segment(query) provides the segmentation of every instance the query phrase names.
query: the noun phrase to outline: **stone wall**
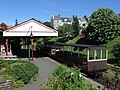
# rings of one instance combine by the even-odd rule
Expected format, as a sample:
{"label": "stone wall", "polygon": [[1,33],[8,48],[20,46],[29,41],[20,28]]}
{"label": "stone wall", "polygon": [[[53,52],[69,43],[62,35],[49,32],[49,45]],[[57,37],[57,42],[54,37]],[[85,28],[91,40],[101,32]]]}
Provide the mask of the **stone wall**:
{"label": "stone wall", "polygon": [[11,80],[6,80],[5,78],[1,77],[0,78],[0,90],[13,90],[13,81]]}

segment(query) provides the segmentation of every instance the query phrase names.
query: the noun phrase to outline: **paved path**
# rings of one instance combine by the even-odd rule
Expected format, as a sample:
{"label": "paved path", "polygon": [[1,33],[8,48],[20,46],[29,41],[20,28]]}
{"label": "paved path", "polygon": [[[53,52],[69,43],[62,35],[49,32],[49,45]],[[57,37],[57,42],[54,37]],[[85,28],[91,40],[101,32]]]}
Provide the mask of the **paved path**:
{"label": "paved path", "polygon": [[43,84],[53,72],[56,68],[58,65],[59,67],[59,63],[58,63],[47,57],[41,57],[43,58],[34,59],[33,63],[36,64],[36,65],[39,69],[39,75],[38,80],[34,82],[31,84],[26,85],[23,87],[15,90],[39,90],[40,86],[40,84]]}
{"label": "paved path", "polygon": [[[37,65],[35,66],[38,66],[39,70],[39,76],[38,80],[34,82],[31,84],[26,85],[23,87],[15,90],[39,90],[40,86],[40,84],[42,84],[47,80],[50,75],[52,75],[52,73],[56,68],[56,67],[60,65],[60,64],[55,61],[54,61],[48,57],[41,57],[43,58],[34,59],[33,63]],[[83,76],[84,78],[92,83],[97,86],[101,86],[99,87],[104,88],[104,86],[96,82],[89,78]],[[23,60],[27,60],[29,59],[25,59]],[[106,88],[105,90],[107,90]]]}

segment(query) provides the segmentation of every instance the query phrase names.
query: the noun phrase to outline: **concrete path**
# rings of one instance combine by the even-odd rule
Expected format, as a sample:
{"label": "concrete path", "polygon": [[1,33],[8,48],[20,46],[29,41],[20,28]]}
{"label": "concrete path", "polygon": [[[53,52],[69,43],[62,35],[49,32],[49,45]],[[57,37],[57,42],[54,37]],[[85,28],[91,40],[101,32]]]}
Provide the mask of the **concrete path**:
{"label": "concrete path", "polygon": [[[48,80],[49,76],[51,76],[54,71],[56,68],[57,67],[60,65],[59,63],[53,60],[48,57],[44,57],[35,59],[34,60],[32,63],[36,64],[36,65],[39,69],[39,75],[38,80],[34,82],[31,84],[25,85],[24,87],[17,89],[14,90],[39,90],[41,84],[42,84],[46,81]],[[104,86],[100,84],[95,81],[94,81],[91,79],[83,76],[83,78],[89,81],[93,84],[97,86],[101,86],[99,87],[104,88]],[[27,61],[29,60],[27,59],[23,59]],[[106,88],[105,90],[107,90]]]}
{"label": "concrete path", "polygon": [[42,58],[38,58],[34,59],[33,63],[36,64],[36,65],[39,69],[39,75],[38,80],[34,82],[31,84],[25,85],[24,87],[17,89],[14,90],[39,90],[41,84],[42,84],[46,81],[47,81],[50,75],[52,75],[53,71],[57,68],[55,67],[58,67],[60,64],[47,57],[40,57]]}

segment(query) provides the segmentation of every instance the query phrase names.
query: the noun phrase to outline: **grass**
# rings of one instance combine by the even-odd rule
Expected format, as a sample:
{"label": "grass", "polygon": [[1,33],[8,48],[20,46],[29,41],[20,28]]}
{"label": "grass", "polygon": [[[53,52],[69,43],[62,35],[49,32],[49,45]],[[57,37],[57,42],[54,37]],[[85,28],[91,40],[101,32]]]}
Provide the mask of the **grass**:
{"label": "grass", "polygon": [[76,44],[76,41],[77,43],[79,39],[84,38],[82,37],[78,36],[74,38],[75,39],[70,40],[67,42],[65,43],[72,44]]}
{"label": "grass", "polygon": [[[70,44],[77,44],[78,42],[79,41],[84,38],[84,36],[80,36],[82,37],[78,36],[74,38],[73,39],[68,41],[68,42],[65,43]],[[73,48],[66,46],[64,46],[64,50],[66,51],[70,51],[73,50],[74,51],[75,50],[74,46]]]}
{"label": "grass", "polygon": [[108,59],[115,59],[115,58],[111,52],[112,49],[114,44],[119,43],[120,43],[120,37],[118,37],[110,41],[106,44],[103,45],[106,46],[107,46],[108,50]]}
{"label": "grass", "polygon": [[115,74],[109,69],[105,72],[103,72],[103,76],[110,78],[111,78],[115,77]]}
{"label": "grass", "polygon": [[112,52],[111,52],[113,48],[113,45],[117,43],[120,43],[120,37],[116,37],[116,38],[112,40],[105,44],[103,45],[106,46],[107,46],[108,50],[108,63],[112,64],[116,66],[119,66],[120,68],[120,60],[118,60],[114,57]]}
{"label": "grass", "polygon": [[53,38],[48,41],[51,42],[59,42],[63,40],[65,38],[63,37],[53,37]]}

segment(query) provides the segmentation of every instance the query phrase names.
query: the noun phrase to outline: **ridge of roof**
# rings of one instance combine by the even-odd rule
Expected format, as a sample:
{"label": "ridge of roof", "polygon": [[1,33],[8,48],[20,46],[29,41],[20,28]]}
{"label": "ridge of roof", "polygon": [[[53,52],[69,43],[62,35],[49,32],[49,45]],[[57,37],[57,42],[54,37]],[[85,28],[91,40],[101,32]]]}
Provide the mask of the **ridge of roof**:
{"label": "ridge of roof", "polygon": [[25,21],[18,24],[18,25],[10,27],[10,28],[5,31],[9,30],[8,31],[14,28],[16,28],[23,24],[33,20],[34,21],[38,23],[44,27],[48,28],[55,31],[56,30],[57,32],[57,30],[49,27],[45,25],[39,21],[33,18],[30,19]]}

